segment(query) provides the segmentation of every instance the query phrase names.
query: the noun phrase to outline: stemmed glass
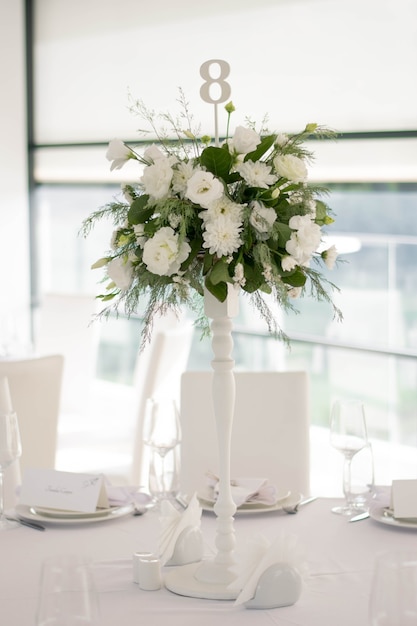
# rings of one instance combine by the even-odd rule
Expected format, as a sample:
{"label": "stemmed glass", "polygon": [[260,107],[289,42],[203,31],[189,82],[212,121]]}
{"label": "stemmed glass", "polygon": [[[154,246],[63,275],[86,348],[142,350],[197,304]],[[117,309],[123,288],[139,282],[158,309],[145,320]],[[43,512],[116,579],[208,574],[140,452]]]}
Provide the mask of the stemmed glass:
{"label": "stemmed glass", "polygon": [[7,530],[16,527],[17,523],[6,519],[4,512],[3,479],[4,470],[14,462],[20,456],[22,451],[17,416],[15,412],[8,412],[6,413],[0,413],[0,530]]}
{"label": "stemmed glass", "polygon": [[359,401],[351,400],[353,401],[336,401],[332,407],[330,433],[330,441],[332,446],[344,455],[343,480],[343,490],[345,498],[345,504],[332,508],[332,512],[344,515],[352,515],[366,510],[363,505],[355,501],[351,483],[351,463],[354,456],[368,444],[365,416],[363,404]]}
{"label": "stemmed glass", "polygon": [[181,434],[179,414],[175,401],[171,399],[152,398],[147,401],[144,429],[144,443],[148,445],[152,452],[152,460],[151,465],[156,483],[155,488],[150,489],[159,500],[169,498],[172,491],[175,477],[176,461],[173,453],[170,466],[167,461],[170,452],[175,452],[174,450],[181,440]]}

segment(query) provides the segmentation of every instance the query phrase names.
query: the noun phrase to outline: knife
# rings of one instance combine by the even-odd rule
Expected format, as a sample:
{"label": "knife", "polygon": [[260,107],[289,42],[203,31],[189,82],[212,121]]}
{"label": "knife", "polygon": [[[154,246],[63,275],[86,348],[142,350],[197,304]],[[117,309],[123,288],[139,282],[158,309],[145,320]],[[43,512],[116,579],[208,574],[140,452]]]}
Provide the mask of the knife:
{"label": "knife", "polygon": [[7,516],[7,520],[8,519],[12,521],[17,522],[22,525],[41,531],[45,531],[45,527],[43,525],[36,523],[38,522],[31,521],[18,517],[13,517]]}
{"label": "knife", "polygon": [[351,518],[350,518],[349,522],[354,522],[369,518],[369,512],[363,512]]}

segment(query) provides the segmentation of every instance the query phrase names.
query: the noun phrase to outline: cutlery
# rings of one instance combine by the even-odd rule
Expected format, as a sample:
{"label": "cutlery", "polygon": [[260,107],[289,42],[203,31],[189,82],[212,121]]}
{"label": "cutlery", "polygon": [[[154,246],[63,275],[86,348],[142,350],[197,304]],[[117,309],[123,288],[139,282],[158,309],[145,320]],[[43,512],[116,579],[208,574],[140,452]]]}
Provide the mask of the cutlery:
{"label": "cutlery", "polygon": [[11,521],[17,522],[22,525],[25,526],[41,531],[45,531],[45,527],[39,523],[23,519],[18,517],[6,516],[7,519]]}
{"label": "cutlery", "polygon": [[316,500],[318,496],[313,496],[300,501],[294,505],[287,506],[283,506],[282,508],[286,513],[291,514],[295,514],[298,512],[298,508],[301,506],[305,505]]}
{"label": "cutlery", "polygon": [[354,522],[369,518],[369,512],[363,512],[349,519],[349,522]]}

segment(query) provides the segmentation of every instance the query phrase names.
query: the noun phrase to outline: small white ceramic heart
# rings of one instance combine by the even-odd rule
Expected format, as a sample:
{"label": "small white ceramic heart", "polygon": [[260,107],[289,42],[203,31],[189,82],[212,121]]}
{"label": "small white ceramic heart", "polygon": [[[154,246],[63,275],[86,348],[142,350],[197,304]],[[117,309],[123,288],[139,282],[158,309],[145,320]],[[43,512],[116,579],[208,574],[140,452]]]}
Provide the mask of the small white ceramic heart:
{"label": "small white ceramic heart", "polygon": [[203,555],[203,538],[200,528],[192,527],[187,527],[182,530],[176,542],[172,556],[166,564],[169,566],[175,565],[175,566],[187,564],[200,561]]}
{"label": "small white ceramic heart", "polygon": [[285,563],[275,563],[266,569],[260,577],[255,592],[254,597],[245,603],[246,607],[252,609],[266,609],[292,605],[297,601],[301,594],[302,586],[301,576],[295,568]]}

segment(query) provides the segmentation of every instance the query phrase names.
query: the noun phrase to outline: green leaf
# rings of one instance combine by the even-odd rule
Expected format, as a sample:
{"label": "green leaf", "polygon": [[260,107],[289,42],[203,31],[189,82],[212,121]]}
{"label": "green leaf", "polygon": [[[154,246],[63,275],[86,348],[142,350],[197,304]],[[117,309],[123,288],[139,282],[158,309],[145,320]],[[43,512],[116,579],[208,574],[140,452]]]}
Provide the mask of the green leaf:
{"label": "green leaf", "polygon": [[290,239],[292,232],[291,228],[288,225],[281,222],[275,222],[274,227],[275,230],[278,231],[278,246],[284,249],[286,244],[289,239]]}
{"label": "green leaf", "polygon": [[283,282],[290,285],[294,287],[303,287],[306,282],[306,277],[303,271],[298,269],[288,275],[283,274],[282,277]]}
{"label": "green leaf", "polygon": [[213,285],[217,285],[221,282],[230,282],[229,265],[222,260],[215,263],[210,273],[210,279]]}
{"label": "green leaf", "polygon": [[227,284],[223,282],[217,284],[213,284],[210,279],[210,275],[208,275],[205,280],[205,285],[209,292],[221,302],[223,302],[226,300],[228,292]]}
{"label": "green leaf", "polygon": [[203,151],[200,158],[200,163],[211,173],[224,181],[228,179],[230,170],[233,162],[232,156],[225,150],[221,148],[210,146]]}
{"label": "green leaf", "polygon": [[128,220],[130,224],[135,225],[144,223],[152,216],[153,212],[153,207],[149,208],[148,209],[147,204],[149,199],[149,195],[142,195],[133,201],[128,212]]}
{"label": "green leaf", "polygon": [[254,162],[260,159],[271,147],[274,143],[276,139],[276,134],[267,136],[262,139],[260,143],[254,151],[246,155],[244,161],[250,160]]}

